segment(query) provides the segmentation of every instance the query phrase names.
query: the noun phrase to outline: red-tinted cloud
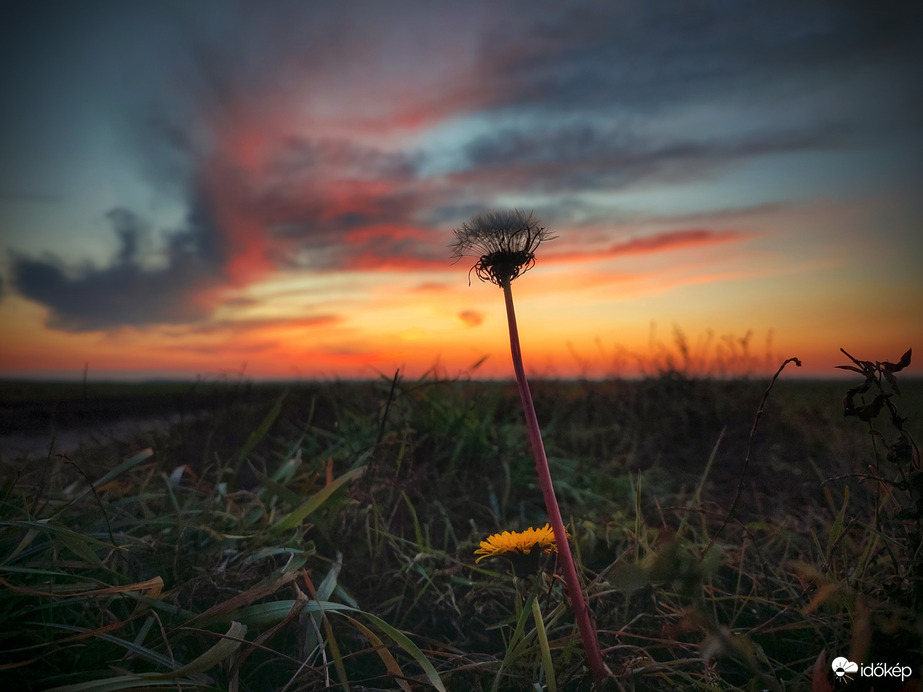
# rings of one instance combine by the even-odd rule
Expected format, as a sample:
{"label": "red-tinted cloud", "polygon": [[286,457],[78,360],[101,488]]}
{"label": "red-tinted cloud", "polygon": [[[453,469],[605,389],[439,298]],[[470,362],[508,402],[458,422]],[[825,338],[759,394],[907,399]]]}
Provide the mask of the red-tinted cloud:
{"label": "red-tinted cloud", "polygon": [[657,252],[680,250],[689,248],[728,242],[740,239],[740,234],[735,231],[717,231],[705,229],[694,229],[659,233],[651,236],[636,238],[610,246],[604,253],[609,256],[616,256],[634,254],[645,254]]}
{"label": "red-tinted cloud", "polygon": [[597,250],[585,252],[551,253],[543,255],[543,261],[554,262],[589,261],[628,255],[648,254],[705,247],[740,240],[745,236],[734,230],[720,231],[702,229],[685,230],[664,232],[648,236],[637,237]]}
{"label": "red-tinted cloud", "polygon": [[484,320],[484,315],[478,311],[472,310],[464,310],[457,314],[459,319],[469,327],[476,327],[482,324]]}

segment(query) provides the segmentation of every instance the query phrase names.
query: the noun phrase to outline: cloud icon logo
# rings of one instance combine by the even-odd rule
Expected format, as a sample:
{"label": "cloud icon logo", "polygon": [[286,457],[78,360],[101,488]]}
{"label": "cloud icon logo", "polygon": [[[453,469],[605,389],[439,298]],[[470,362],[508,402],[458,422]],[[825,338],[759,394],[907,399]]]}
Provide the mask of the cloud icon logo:
{"label": "cloud icon logo", "polygon": [[857,663],[849,661],[846,657],[838,657],[833,660],[831,665],[834,673],[839,678],[848,677],[848,674],[858,672],[859,667]]}

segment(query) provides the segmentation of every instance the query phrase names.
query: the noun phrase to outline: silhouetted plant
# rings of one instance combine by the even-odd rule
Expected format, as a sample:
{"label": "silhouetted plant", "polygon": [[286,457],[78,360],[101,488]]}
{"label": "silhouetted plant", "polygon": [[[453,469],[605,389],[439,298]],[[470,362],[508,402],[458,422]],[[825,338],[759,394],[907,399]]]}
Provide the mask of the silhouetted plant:
{"label": "silhouetted plant", "polygon": [[533,402],[524,368],[510,283],[534,265],[536,248],[544,241],[554,237],[531,212],[512,210],[478,215],[454,231],[453,256],[457,259],[470,255],[480,257],[472,269],[482,281],[488,281],[503,289],[507,313],[512,360],[536,467],[539,483],[559,554],[559,561],[593,681],[600,682],[607,676],[596,631],[589,612],[586,595],[581,585],[556,497]]}
{"label": "silhouetted plant", "polygon": [[[923,598],[923,499],[923,473],[921,469],[919,449],[905,426],[907,419],[900,415],[894,398],[900,398],[900,388],[895,374],[911,364],[912,349],[908,349],[898,362],[858,360],[841,348],[841,350],[854,364],[836,367],[858,373],[864,377],[864,381],[848,390],[844,399],[844,416],[855,417],[868,424],[875,451],[875,465],[868,467],[872,474],[860,474],[861,478],[872,480],[876,482],[875,509],[875,528],[890,536],[903,554],[899,555],[892,553],[892,558],[899,570],[908,570],[905,576],[910,580],[910,594],[912,603],[919,603]],[[879,416],[885,411],[892,430],[890,438],[877,424]],[[875,394],[868,400],[868,394]]]}

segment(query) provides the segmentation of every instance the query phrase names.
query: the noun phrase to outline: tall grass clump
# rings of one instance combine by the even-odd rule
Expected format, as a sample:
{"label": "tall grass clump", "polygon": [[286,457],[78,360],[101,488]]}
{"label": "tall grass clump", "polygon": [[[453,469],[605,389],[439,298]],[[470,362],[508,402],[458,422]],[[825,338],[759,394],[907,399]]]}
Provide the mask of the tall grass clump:
{"label": "tall grass clump", "polygon": [[[71,455],[53,454],[38,469],[20,465],[4,482],[0,530],[0,642],[5,652],[0,674],[9,689],[99,690],[167,688],[233,690],[348,688],[351,679],[387,678],[405,690],[418,679],[445,690],[434,665],[404,631],[359,606],[342,585],[343,553],[351,547],[335,533],[350,502],[346,490],[366,473],[371,454],[364,438],[345,439],[302,420],[296,441],[271,439],[271,431],[281,431],[281,397],[254,424],[236,449],[215,445],[215,455],[195,465],[179,464],[153,449],[181,451],[164,438],[106,470],[108,449]],[[229,420],[217,411],[212,423],[220,424],[199,437],[201,442],[232,435],[243,419]]]}

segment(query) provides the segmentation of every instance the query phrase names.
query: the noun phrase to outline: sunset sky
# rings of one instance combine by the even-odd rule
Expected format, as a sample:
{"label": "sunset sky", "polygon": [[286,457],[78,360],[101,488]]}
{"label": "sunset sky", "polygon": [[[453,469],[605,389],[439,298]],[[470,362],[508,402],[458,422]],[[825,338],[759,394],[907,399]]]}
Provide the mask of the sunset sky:
{"label": "sunset sky", "polygon": [[923,16],[920,3],[820,2],[233,2],[21,2],[6,6],[0,28],[0,377],[98,377],[102,378],[213,377],[242,372],[253,378],[324,378],[441,372],[506,377],[511,373],[502,291],[467,274],[473,261],[450,262],[451,230],[483,210],[516,208],[535,212],[558,237],[540,248],[536,266],[513,284],[527,369],[538,376],[629,375],[662,367],[669,352],[682,367],[676,334],[682,334],[697,369],[772,372],[787,356],[801,357],[804,374],[834,376],[841,346],[859,358],[896,361],[908,347],[923,353]]}

